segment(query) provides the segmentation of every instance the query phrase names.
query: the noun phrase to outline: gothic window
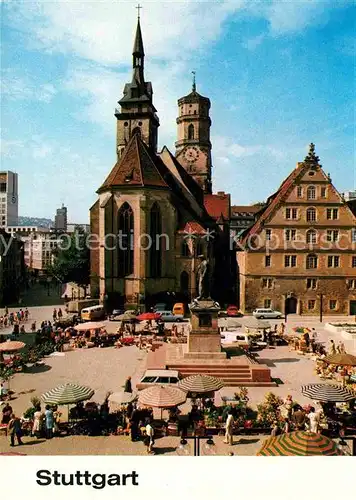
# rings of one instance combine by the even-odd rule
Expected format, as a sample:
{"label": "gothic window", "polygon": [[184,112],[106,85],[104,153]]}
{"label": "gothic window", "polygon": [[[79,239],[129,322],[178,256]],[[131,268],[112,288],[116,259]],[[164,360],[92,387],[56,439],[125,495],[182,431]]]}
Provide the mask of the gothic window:
{"label": "gothic window", "polygon": [[188,244],[186,240],[183,240],[181,248],[181,256],[184,257],[189,257],[190,255],[190,250]]}
{"label": "gothic window", "polygon": [[316,269],[318,264],[318,259],[317,255],[313,254],[309,254],[307,257],[306,264],[306,268],[309,269]]}
{"label": "gothic window", "polygon": [[308,200],[312,200],[316,199],[316,190],[315,186],[308,186],[307,191],[307,198]]}
{"label": "gothic window", "polygon": [[194,139],[194,128],[193,124],[190,124],[188,127],[188,140],[190,140]]}
{"label": "gothic window", "polygon": [[315,230],[308,230],[306,234],[306,242],[310,244],[315,244],[317,239],[317,234]]}
{"label": "gothic window", "polygon": [[156,278],[161,276],[161,267],[162,257],[161,240],[162,230],[161,213],[158,204],[154,203],[151,209],[150,214],[150,226],[151,246],[150,251],[150,276]]}
{"label": "gothic window", "polygon": [[134,250],[133,241],[134,219],[133,211],[128,203],[124,203],[121,207],[118,214],[118,228],[119,232],[118,247],[118,273],[120,277],[123,277],[133,273],[134,269]]}

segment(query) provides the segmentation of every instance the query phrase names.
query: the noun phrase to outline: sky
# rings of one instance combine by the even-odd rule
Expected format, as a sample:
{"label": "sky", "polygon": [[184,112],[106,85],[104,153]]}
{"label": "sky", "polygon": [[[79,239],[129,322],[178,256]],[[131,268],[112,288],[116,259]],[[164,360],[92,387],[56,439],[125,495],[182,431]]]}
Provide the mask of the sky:
{"label": "sky", "polygon": [[[197,91],[211,100],[213,172],[213,190],[229,192],[233,204],[240,205],[263,201],[278,188],[282,181],[305,156],[310,142],[314,142],[322,165],[340,192],[356,188],[355,137],[355,54],[356,6],[352,0],[298,0],[170,1],[166,2],[141,0],[141,24],[145,49],[145,78],[153,83],[154,101],[160,120],[159,147],[166,145],[173,153],[176,134],[177,99],[191,91],[191,71],[196,71]],[[19,215],[53,218],[56,208],[67,205],[69,222],[86,223],[89,219],[89,209],[96,199],[96,191],[108,174],[116,161],[115,146],[116,119],[113,115],[125,83],[131,81],[132,48],[137,19],[135,1],[28,1],[1,1],[1,170],[11,170],[19,173]]]}

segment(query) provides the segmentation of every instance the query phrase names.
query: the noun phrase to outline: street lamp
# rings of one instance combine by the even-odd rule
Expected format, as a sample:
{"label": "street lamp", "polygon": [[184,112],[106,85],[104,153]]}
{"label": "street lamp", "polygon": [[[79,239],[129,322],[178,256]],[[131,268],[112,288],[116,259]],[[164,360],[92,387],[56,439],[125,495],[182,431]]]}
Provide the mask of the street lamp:
{"label": "street lamp", "polygon": [[215,455],[215,444],[211,436],[185,436],[181,438],[179,445],[176,450],[176,453],[181,456],[186,456],[190,455],[191,449],[188,440],[190,439],[194,440],[194,456],[200,456],[200,444],[201,440],[205,440],[205,442],[202,451],[204,455]]}
{"label": "street lamp", "polygon": [[[353,453],[349,445],[342,435],[338,443],[338,449],[341,451],[342,455],[348,456],[352,456],[353,454]],[[355,444],[354,445],[355,447]],[[355,450],[354,451],[355,453]]]}

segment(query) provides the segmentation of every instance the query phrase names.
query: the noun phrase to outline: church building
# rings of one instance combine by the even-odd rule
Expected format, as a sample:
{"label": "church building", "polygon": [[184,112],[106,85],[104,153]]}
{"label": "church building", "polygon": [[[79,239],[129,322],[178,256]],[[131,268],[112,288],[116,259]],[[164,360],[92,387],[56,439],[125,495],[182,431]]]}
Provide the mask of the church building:
{"label": "church building", "polygon": [[144,66],[145,56],[140,23],[138,19],[132,57],[132,80],[124,86],[123,95],[115,112],[117,121],[116,148],[117,161],[109,174],[97,191],[98,199],[90,209],[91,233],[97,237],[98,245],[91,250],[91,292],[112,307],[128,306],[150,306],[157,302],[188,301],[197,294],[197,269],[203,255],[208,259],[211,276],[212,298],[223,303],[236,303],[236,258],[230,244],[229,230],[230,218],[230,195],[221,192],[212,194],[212,164],[210,134],[210,100],[197,92],[195,81],[189,94],[178,100],[177,137],[174,154],[165,145],[159,153],[157,149],[158,141],[159,118],[154,104],[152,83],[145,80]]}

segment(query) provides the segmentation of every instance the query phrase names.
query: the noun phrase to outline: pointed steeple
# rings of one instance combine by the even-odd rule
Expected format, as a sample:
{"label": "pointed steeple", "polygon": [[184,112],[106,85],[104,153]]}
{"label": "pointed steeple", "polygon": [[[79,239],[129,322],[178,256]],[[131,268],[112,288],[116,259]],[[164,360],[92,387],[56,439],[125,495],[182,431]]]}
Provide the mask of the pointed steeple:
{"label": "pointed steeple", "polygon": [[138,18],[136,32],[133,49],[133,73],[132,82],[138,85],[143,85],[145,81],[144,78],[144,51],[142,35],[140,24],[140,18]]}
{"label": "pointed steeple", "polygon": [[140,55],[144,56],[144,51],[142,35],[140,24],[140,18],[138,18],[136,32],[133,49],[133,55]]}
{"label": "pointed steeple", "polygon": [[192,92],[194,92],[195,94],[196,90],[196,72],[194,71],[192,71],[193,78],[192,87]]}

